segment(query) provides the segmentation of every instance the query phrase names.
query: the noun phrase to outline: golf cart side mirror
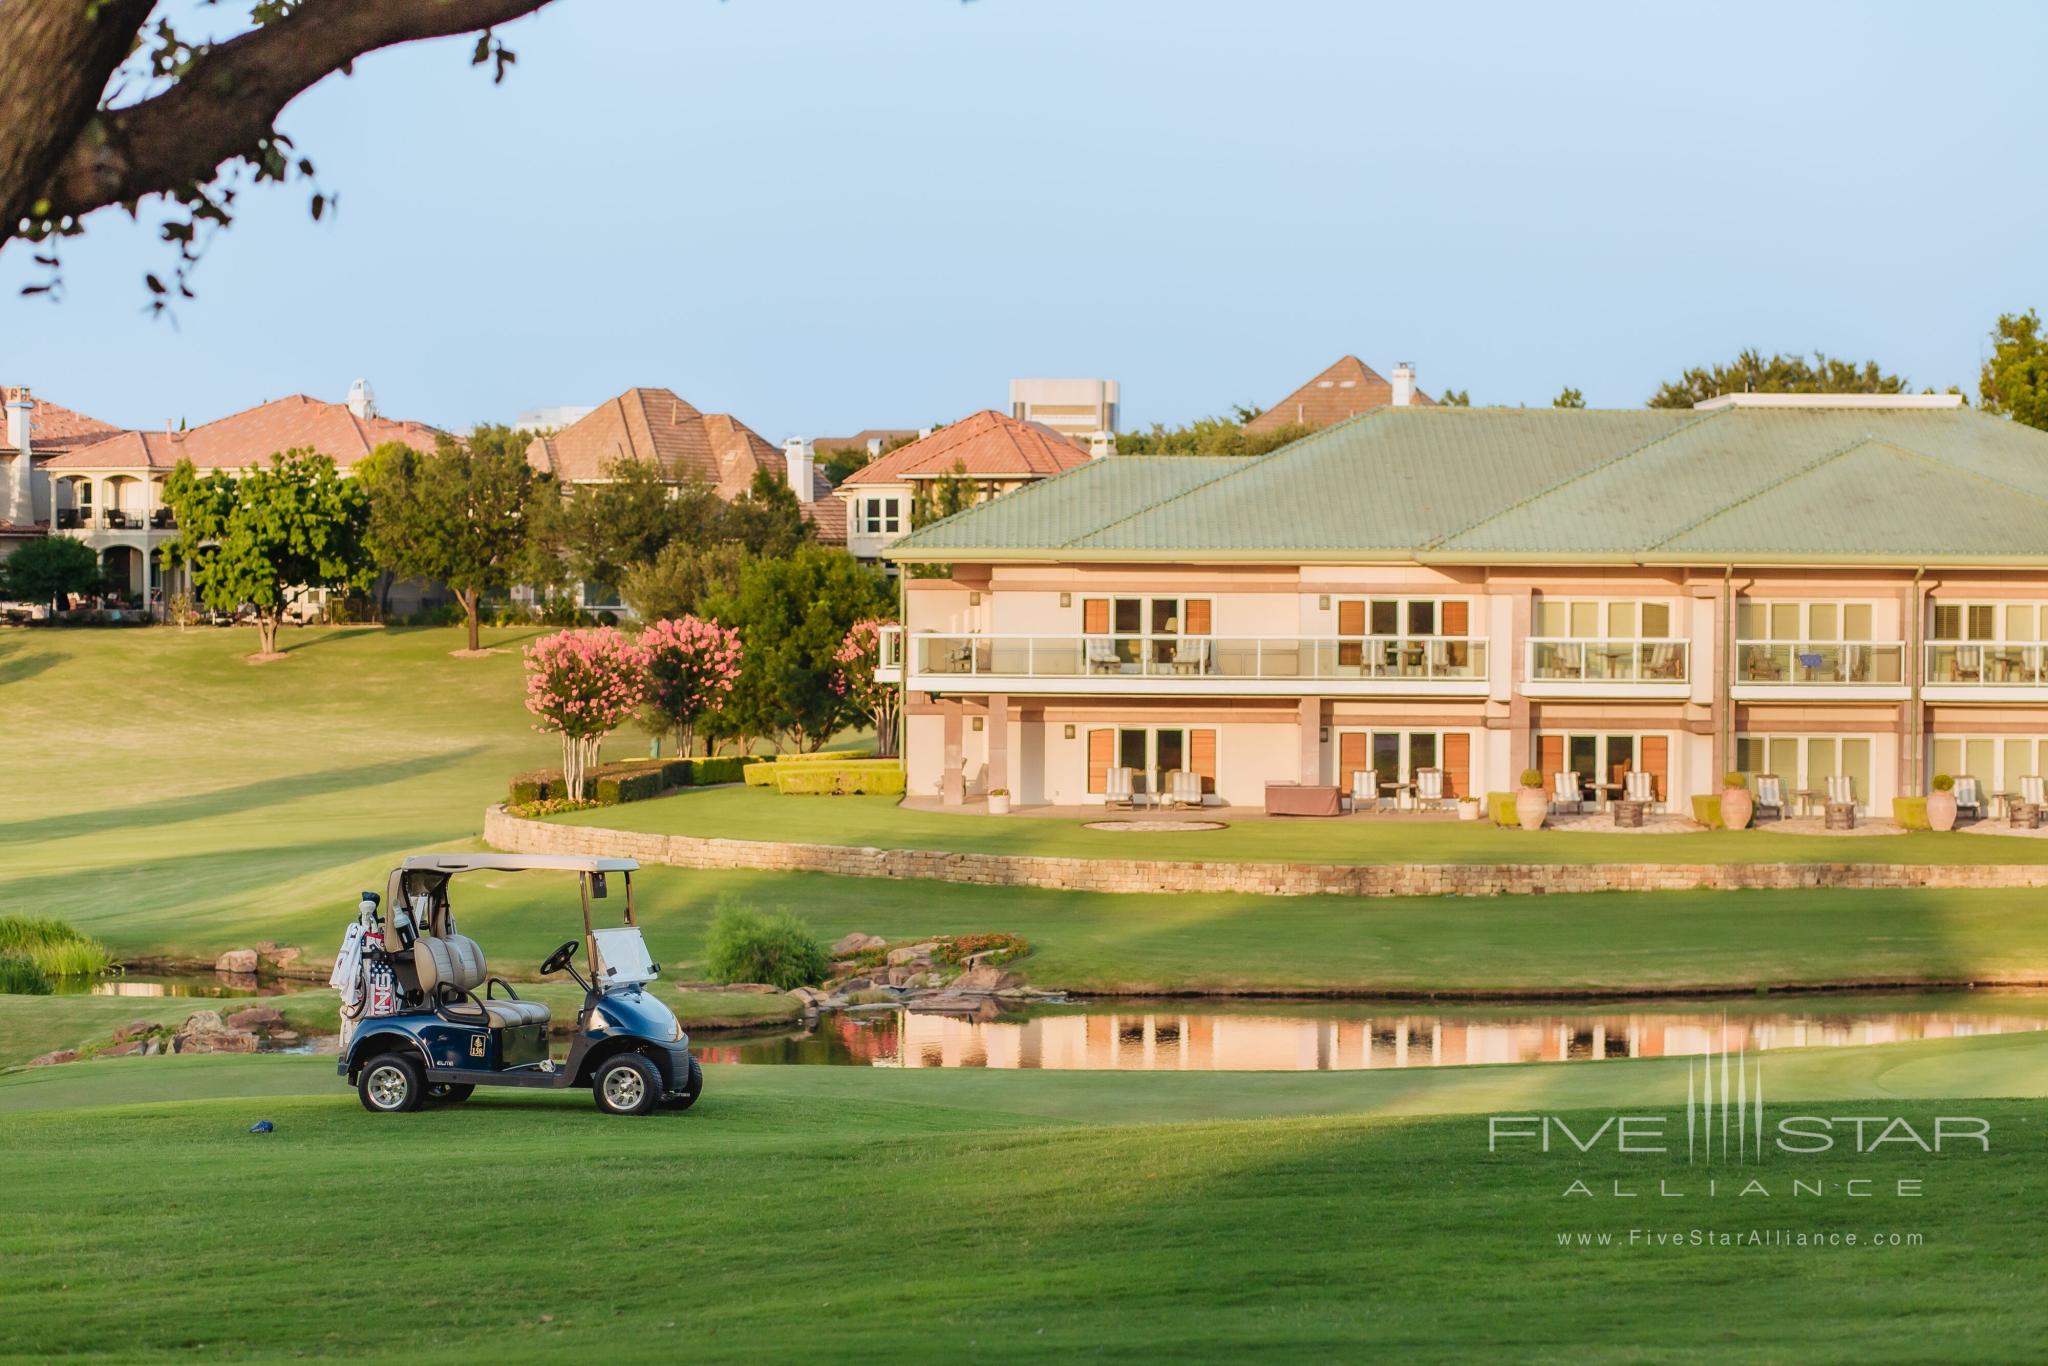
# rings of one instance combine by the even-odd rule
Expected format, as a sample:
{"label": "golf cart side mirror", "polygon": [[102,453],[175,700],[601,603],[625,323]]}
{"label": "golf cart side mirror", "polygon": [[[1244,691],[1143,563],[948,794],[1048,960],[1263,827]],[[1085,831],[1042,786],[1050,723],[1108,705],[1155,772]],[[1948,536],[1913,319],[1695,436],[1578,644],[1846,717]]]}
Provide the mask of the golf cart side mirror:
{"label": "golf cart side mirror", "polygon": [[608,896],[606,877],[605,872],[594,872],[590,874],[591,894],[594,899],[602,899]]}

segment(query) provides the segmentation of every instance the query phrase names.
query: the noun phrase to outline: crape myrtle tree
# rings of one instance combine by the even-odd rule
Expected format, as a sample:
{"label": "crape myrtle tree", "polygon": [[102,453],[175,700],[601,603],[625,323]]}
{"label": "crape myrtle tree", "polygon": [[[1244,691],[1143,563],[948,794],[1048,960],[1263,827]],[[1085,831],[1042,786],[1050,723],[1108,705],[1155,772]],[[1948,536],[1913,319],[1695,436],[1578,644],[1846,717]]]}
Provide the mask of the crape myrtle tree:
{"label": "crape myrtle tree", "polygon": [[688,757],[694,750],[694,731],[699,718],[720,705],[736,686],[743,654],[739,631],[692,615],[656,621],[643,632],[638,642],[646,658],[645,706],[651,731],[657,726],[674,734],[677,754]]}
{"label": "crape myrtle tree", "polygon": [[85,543],[67,536],[46,536],[24,542],[10,557],[0,563],[0,598],[57,607],[64,595],[98,592],[105,580],[99,555]]}
{"label": "crape myrtle tree", "polygon": [[179,537],[164,548],[166,563],[190,563],[195,592],[207,608],[232,614],[245,606],[253,610],[259,637],[258,658],[274,658],[278,627],[290,602],[320,590],[354,592],[367,591],[377,572],[367,545],[370,498],[359,482],[340,476],[332,460],[311,450],[297,449],[274,455],[269,463],[235,473],[221,469],[201,476],[189,460],[181,460],[165,481],[165,503],[175,514]]}
{"label": "crape myrtle tree", "polygon": [[560,632],[543,638],[525,649],[526,708],[539,719],[534,729],[560,735],[565,789],[574,798],[584,797],[588,770],[597,763],[604,738],[631,716],[644,698],[647,685],[647,652],[612,627]]}
{"label": "crape myrtle tree", "polygon": [[721,623],[738,629],[745,650],[739,679],[725,706],[707,720],[722,739],[774,735],[783,747],[813,752],[859,712],[837,685],[840,649],[856,622],[889,614],[894,598],[885,578],[840,550],[805,543],[787,558],[754,560],[743,569],[737,592],[712,599],[712,615]]}
{"label": "crape myrtle tree", "polygon": [[554,497],[552,483],[537,481],[523,454],[531,435],[497,425],[476,428],[464,444],[442,436],[431,454],[422,454],[399,442],[380,446],[356,471],[370,498],[369,544],[378,564],[396,575],[441,582],[454,592],[465,613],[468,651],[480,651],[479,606],[484,594],[504,592],[518,582],[532,582],[546,557],[535,549],[536,497]]}
{"label": "crape myrtle tree", "polygon": [[834,655],[838,666],[834,681],[835,689],[873,722],[876,735],[878,757],[891,758],[897,754],[897,727],[901,697],[896,685],[878,681],[875,675],[879,657],[879,641],[882,627],[895,625],[895,621],[876,618],[867,618],[854,623]]}

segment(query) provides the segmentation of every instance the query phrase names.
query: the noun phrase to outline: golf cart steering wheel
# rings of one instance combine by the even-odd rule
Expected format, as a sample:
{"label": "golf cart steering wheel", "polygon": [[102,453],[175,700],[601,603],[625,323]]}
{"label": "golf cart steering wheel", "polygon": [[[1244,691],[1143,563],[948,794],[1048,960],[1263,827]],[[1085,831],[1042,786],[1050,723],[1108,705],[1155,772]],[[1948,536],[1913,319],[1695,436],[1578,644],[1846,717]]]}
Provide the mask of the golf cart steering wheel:
{"label": "golf cart steering wheel", "polygon": [[541,975],[551,975],[565,970],[580,947],[580,940],[571,940],[566,942],[546,958],[539,968]]}

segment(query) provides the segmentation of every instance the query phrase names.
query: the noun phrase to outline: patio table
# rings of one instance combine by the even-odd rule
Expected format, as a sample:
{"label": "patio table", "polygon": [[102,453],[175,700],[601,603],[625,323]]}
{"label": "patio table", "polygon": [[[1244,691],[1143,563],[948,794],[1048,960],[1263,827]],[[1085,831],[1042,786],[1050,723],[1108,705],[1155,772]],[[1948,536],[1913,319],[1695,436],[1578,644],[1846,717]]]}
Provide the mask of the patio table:
{"label": "patio table", "polygon": [[1826,795],[1824,790],[1812,789],[1796,789],[1792,794],[1797,805],[1798,814],[1803,817],[1811,815],[1813,806],[1818,801],[1824,800]]}
{"label": "patio table", "polygon": [[1413,782],[1390,781],[1380,783],[1379,787],[1385,795],[1382,799],[1382,804],[1391,800],[1395,809],[1403,809],[1404,798],[1414,787]]}

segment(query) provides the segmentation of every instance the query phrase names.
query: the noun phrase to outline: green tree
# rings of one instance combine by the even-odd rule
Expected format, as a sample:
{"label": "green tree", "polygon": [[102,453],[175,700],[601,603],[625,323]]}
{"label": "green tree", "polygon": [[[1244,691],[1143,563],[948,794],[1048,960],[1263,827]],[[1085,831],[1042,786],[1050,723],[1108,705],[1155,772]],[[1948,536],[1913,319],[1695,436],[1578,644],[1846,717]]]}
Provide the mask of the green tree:
{"label": "green tree", "polygon": [[913,530],[973,507],[977,498],[977,486],[968,475],[964,460],[956,460],[950,472],[935,479],[919,481],[913,497],[910,512]]}
{"label": "green tree", "polygon": [[1258,409],[1233,404],[1236,418],[1206,417],[1173,429],[1155,423],[1148,432],[1118,434],[1117,449],[1119,454],[1256,456],[1266,454],[1313,432],[1315,427],[1294,422],[1269,431],[1249,433],[1244,425],[1260,414]]}
{"label": "green tree", "polygon": [[865,446],[843,446],[822,448],[817,453],[820,458],[819,467],[833,487],[838,487],[848,477],[881,456],[886,455],[916,440],[914,436],[898,436],[887,440],[880,452],[871,455]]}
{"label": "green tree", "polygon": [[166,562],[191,564],[194,586],[202,602],[212,610],[234,612],[246,605],[255,611],[260,657],[274,656],[278,628],[289,603],[316,590],[365,591],[377,573],[366,543],[370,516],[368,493],[358,481],[342,477],[329,457],[299,448],[273,456],[269,465],[253,466],[237,474],[222,469],[200,476],[189,460],[181,460],[165,481],[165,503],[174,513],[180,535],[165,547]]}
{"label": "green tree", "polygon": [[1471,407],[1471,402],[1468,390],[1447,390],[1440,392],[1438,399],[1439,406],[1458,407]]}
{"label": "green tree", "polygon": [[2023,314],[2002,314],[1992,332],[1993,355],[1983,363],[1978,391],[1985,412],[2007,416],[2022,424],[2048,430],[2048,337],[2043,337],[2040,316],[2031,308]]}
{"label": "green tree", "polygon": [[701,547],[720,538],[726,509],[711,484],[694,480],[678,488],[665,480],[658,469],[646,462],[622,459],[607,467],[605,480],[574,485],[546,511],[541,531],[543,542],[556,548],[573,576],[587,583],[618,588],[631,568],[652,563],[666,545],[678,541]]}
{"label": "green tree", "polygon": [[97,553],[83,542],[67,536],[46,536],[25,542],[0,564],[0,598],[47,605],[55,609],[64,595],[98,592],[104,582],[103,568]]}
{"label": "green tree", "polygon": [[1839,393],[1894,394],[1910,392],[1906,378],[1882,371],[1874,360],[1858,365],[1816,351],[1810,363],[1804,356],[1775,354],[1766,358],[1753,348],[1744,350],[1731,364],[1689,368],[1679,379],[1662,384],[1647,404],[1650,408],[1686,409],[1717,396],[1734,393]]}
{"label": "green tree", "polygon": [[802,505],[784,477],[768,467],[758,468],[747,492],[725,509],[721,528],[722,538],[741,545],[749,554],[772,557],[786,556],[803,542],[814,538],[814,527],[802,516]]}
{"label": "green tree", "polygon": [[1582,392],[1575,388],[1567,386],[1552,400],[1552,407],[1559,409],[1583,409],[1587,406]]}
{"label": "green tree", "polygon": [[[379,566],[401,577],[416,577],[447,584],[464,609],[468,651],[480,651],[479,604],[483,594],[501,592],[535,577],[535,477],[523,454],[532,436],[498,425],[476,428],[465,443],[442,437],[433,453],[424,455],[398,442],[379,447],[356,473],[370,497],[369,546]],[[541,488],[552,497],[552,485]]]}
{"label": "green tree", "polygon": [[842,550],[806,543],[784,558],[751,560],[743,569],[736,592],[714,596],[708,605],[715,620],[740,630],[743,645],[742,668],[737,686],[719,711],[704,718],[704,730],[721,738],[775,736],[783,747],[814,751],[858,714],[855,704],[838,685],[838,651],[854,624],[866,618],[892,616],[895,596],[883,574],[863,566]]}
{"label": "green tree", "polygon": [[741,573],[749,559],[746,549],[732,542],[700,547],[674,541],[661,550],[653,562],[628,569],[620,586],[621,597],[644,622],[706,614],[712,597],[737,593]]}

